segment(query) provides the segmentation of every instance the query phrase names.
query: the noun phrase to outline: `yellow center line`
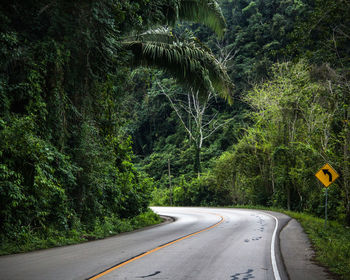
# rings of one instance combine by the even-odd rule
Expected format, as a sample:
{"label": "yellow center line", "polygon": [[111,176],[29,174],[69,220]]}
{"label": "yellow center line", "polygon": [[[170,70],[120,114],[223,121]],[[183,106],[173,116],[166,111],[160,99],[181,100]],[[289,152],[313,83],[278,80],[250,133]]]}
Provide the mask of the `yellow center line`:
{"label": "yellow center line", "polygon": [[211,226],[193,233],[180,238],[160,246],[155,248],[140,255],[132,258],[128,260],[110,268],[90,278],[87,279],[90,280],[94,280],[98,279],[107,274],[108,274],[113,271],[134,261],[144,257],[159,250],[169,246],[173,244],[193,236],[203,232],[211,229],[217,226],[223,222],[224,221],[224,217],[220,215],[216,214],[214,214],[221,218],[221,220],[215,224]]}

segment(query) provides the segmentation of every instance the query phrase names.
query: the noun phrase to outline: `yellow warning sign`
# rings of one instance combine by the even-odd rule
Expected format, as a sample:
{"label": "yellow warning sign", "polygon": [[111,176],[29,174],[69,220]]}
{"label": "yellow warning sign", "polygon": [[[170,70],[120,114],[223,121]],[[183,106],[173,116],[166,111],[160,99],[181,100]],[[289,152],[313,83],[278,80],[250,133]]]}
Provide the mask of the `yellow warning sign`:
{"label": "yellow warning sign", "polygon": [[326,163],[315,175],[323,184],[326,187],[330,186],[339,176],[339,174],[329,165],[331,164]]}

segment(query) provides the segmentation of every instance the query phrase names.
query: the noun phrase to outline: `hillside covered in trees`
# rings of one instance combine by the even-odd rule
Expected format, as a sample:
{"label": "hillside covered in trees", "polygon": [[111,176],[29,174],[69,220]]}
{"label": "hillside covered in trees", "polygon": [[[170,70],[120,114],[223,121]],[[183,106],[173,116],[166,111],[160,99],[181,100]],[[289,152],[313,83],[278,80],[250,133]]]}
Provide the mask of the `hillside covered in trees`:
{"label": "hillside covered in trees", "polygon": [[91,235],[104,236],[155,222],[159,219],[155,214],[147,212],[154,184],[149,176],[136,168],[132,161],[131,135],[124,133],[124,127],[130,120],[130,97],[138,86],[132,78],[132,70],[142,66],[164,69],[184,85],[196,91],[215,91],[227,98],[232,85],[224,68],[215,58],[210,50],[192,37],[182,39],[172,35],[170,27],[181,19],[204,23],[222,37],[226,22],[216,1],[147,1],[89,1],[37,1],[28,1],[1,1],[0,8],[0,166],[0,235],[2,247],[13,244],[20,247],[22,243],[34,242],[33,247],[41,247],[40,240],[44,240],[47,245],[60,244],[61,236],[69,238],[64,243],[76,239],[89,239]]}
{"label": "hillside covered in trees", "polygon": [[23,241],[33,236],[78,235],[96,231],[114,231],[114,225],[146,214],[150,203],[161,205],[228,206],[243,204],[281,207],[322,216],[324,211],[324,189],[313,174],[328,161],[341,176],[329,189],[329,215],[350,226],[350,3],[346,0],[223,0],[219,1],[149,0],[9,1],[0,2],[0,236],[2,244]]}
{"label": "hillside covered in trees", "polygon": [[[227,31],[221,41],[206,27],[196,24],[180,24],[175,30],[180,33],[188,28],[214,51],[217,58],[224,63],[235,86],[232,106],[218,98],[212,99],[204,115],[203,128],[207,123],[206,132],[209,137],[204,140],[201,149],[201,171],[198,177],[197,141],[187,132],[198,133],[196,121],[188,110],[188,90],[175,87],[168,76],[146,70],[139,71],[133,79],[144,87],[136,86],[134,97],[133,120],[126,126],[127,132],[131,134],[138,167],[154,179],[157,187],[153,194],[154,204],[195,205],[258,205],[280,207],[297,211],[305,211],[323,218],[324,212],[324,188],[314,175],[327,161],[340,173],[340,179],[329,188],[329,210],[332,218],[350,224],[349,123],[349,25],[350,5],[348,1],[219,1],[227,23]],[[176,103],[175,108],[170,101],[169,96]],[[200,100],[204,106],[208,100]],[[169,162],[171,177],[169,181]]]}

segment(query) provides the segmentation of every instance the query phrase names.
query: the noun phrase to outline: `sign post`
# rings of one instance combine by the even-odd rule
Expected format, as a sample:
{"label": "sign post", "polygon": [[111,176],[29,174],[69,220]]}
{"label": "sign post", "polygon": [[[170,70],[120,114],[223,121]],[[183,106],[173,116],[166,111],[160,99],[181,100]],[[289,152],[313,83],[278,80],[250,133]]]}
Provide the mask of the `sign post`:
{"label": "sign post", "polygon": [[327,225],[327,212],[328,196],[328,188],[326,188],[325,193],[325,224],[324,226],[326,229]]}
{"label": "sign post", "polygon": [[331,164],[326,163],[315,175],[321,182],[324,186],[326,188],[325,191],[325,228],[327,225],[327,216],[328,192],[328,188],[339,176],[339,174],[329,165]]}

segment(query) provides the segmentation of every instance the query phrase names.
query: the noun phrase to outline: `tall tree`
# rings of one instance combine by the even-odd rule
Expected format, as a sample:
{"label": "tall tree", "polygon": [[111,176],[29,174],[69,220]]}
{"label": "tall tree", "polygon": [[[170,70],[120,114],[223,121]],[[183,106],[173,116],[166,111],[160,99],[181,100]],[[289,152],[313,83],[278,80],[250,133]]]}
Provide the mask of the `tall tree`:
{"label": "tall tree", "polygon": [[209,92],[205,97],[201,97],[198,91],[189,90],[182,94],[175,94],[168,88],[167,88],[158,81],[158,86],[160,87],[161,93],[166,96],[184,128],[193,144],[195,153],[194,156],[194,170],[199,176],[202,171],[201,164],[201,151],[205,140],[207,139],[219,129],[230,122],[232,118],[223,120],[218,118],[218,112],[210,111],[210,106],[215,102],[216,98],[215,94],[213,92]]}

